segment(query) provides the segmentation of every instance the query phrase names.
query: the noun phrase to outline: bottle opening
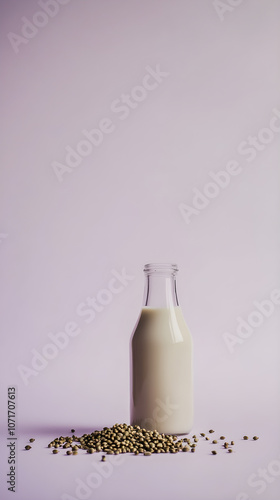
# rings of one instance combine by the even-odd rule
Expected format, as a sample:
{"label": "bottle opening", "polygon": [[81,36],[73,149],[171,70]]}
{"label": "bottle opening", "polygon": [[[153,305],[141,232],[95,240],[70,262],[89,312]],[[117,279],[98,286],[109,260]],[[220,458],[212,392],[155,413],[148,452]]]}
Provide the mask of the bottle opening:
{"label": "bottle opening", "polygon": [[178,270],[178,266],[176,264],[166,263],[149,263],[144,266],[144,273],[147,275],[153,274],[156,275],[160,275],[169,274],[174,275],[176,274]]}

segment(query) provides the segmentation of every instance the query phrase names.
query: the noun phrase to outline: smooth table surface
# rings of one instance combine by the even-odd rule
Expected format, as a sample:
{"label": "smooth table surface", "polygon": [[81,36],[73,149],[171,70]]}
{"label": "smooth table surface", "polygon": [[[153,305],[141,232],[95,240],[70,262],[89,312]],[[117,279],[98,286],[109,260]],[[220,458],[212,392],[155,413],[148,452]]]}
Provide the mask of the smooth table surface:
{"label": "smooth table surface", "polygon": [[[191,435],[203,432],[210,437],[210,442],[200,437],[195,453],[155,454],[148,457],[129,454],[106,456],[106,463],[101,462],[102,453],[88,454],[82,449],[77,456],[66,456],[66,450],[61,449],[56,456],[47,446],[51,440],[62,435],[71,435],[70,429],[57,428],[50,432],[38,431],[19,434],[17,440],[16,471],[17,493],[8,492],[4,477],[8,470],[7,455],[5,451],[6,435],[2,434],[1,470],[3,474],[1,481],[1,500],[13,498],[20,500],[71,500],[75,499],[122,500],[158,499],[165,500],[172,498],[178,500],[247,500],[251,499],[276,500],[280,499],[280,460],[279,443],[269,428],[263,431],[256,442],[251,439],[244,441],[238,429],[223,431],[227,441],[234,440],[233,452],[229,453],[223,448],[219,429],[212,434],[207,433],[208,429],[194,429]],[[28,451],[23,450],[31,437],[35,438],[35,442],[31,443],[32,449]],[[91,430],[75,429],[78,436]],[[212,439],[217,439],[219,444],[212,444]],[[210,454],[213,449],[217,450],[217,455]]]}

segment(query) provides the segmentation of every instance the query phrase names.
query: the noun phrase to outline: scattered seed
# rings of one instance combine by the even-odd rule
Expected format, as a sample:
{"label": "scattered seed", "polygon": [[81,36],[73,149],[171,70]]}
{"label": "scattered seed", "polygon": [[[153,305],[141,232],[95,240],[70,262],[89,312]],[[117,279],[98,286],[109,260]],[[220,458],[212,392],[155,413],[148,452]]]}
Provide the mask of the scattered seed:
{"label": "scattered seed", "polygon": [[[254,435],[253,440],[258,440],[260,438],[256,436],[255,437]],[[245,437],[244,438],[245,440]]]}
{"label": "scattered seed", "polygon": [[248,440],[248,436],[244,435],[246,436],[243,436],[244,441],[245,440]]}
{"label": "scattered seed", "polygon": [[31,448],[31,446],[30,445],[26,445],[25,448],[26,450],[30,450]]}
{"label": "scattered seed", "polygon": [[212,454],[215,455],[217,454],[217,451],[213,450],[212,449]]}
{"label": "scattered seed", "polygon": [[107,461],[106,460],[106,456],[104,455],[102,455],[101,460],[103,462]]}
{"label": "scattered seed", "polygon": [[29,441],[30,442],[32,443],[36,440],[34,438],[30,438]]}
{"label": "scattered seed", "polygon": [[[143,454],[148,457],[152,454],[185,452],[189,451],[194,452],[200,437],[208,441],[211,439],[204,433],[200,433],[198,438],[196,434],[191,438],[186,437],[182,438],[168,434],[160,433],[156,430],[150,431],[139,426],[135,426],[124,424],[116,424],[109,428],[105,427],[101,430],[95,430],[91,433],[76,437],[74,428],[71,431],[74,436],[61,436],[54,439],[48,445],[49,448],[55,448],[51,451],[58,454],[59,448],[67,449],[71,453],[65,452],[69,455],[73,454],[77,455],[79,449],[84,450],[90,454],[97,452],[102,452],[107,455],[117,455],[121,453],[132,453],[136,455]],[[235,443],[231,440],[230,444],[226,442],[221,443],[225,449],[229,449]],[[224,441],[226,438],[220,435],[220,440]],[[218,441],[214,439],[212,443],[216,445]],[[208,434],[212,434],[214,430],[210,429]],[[257,435],[251,439],[258,440]],[[30,438],[29,442],[33,442],[34,438]],[[242,439],[249,439],[246,435]],[[32,447],[28,445],[27,450]],[[102,457],[100,461],[105,461]]]}
{"label": "scattered seed", "polygon": [[234,451],[232,449],[228,449],[228,452],[231,453]]}
{"label": "scattered seed", "polygon": [[75,429],[71,429],[71,433],[75,433]]}
{"label": "scattered seed", "polygon": [[72,451],[71,450],[67,450],[66,454],[69,455],[73,454],[72,453]]}

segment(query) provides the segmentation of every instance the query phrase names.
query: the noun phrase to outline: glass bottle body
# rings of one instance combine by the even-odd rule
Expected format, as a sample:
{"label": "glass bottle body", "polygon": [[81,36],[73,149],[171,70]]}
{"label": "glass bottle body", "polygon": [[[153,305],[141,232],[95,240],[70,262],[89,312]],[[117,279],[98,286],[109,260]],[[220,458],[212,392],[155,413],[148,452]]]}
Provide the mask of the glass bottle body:
{"label": "glass bottle body", "polygon": [[192,369],[192,338],[178,303],[176,288],[176,278],[177,266],[168,264],[149,264],[145,266],[146,282],[144,298],[144,305],[131,338],[130,351],[131,381],[131,424],[151,430],[157,429],[160,433],[181,434],[190,432],[193,424],[193,392]]}

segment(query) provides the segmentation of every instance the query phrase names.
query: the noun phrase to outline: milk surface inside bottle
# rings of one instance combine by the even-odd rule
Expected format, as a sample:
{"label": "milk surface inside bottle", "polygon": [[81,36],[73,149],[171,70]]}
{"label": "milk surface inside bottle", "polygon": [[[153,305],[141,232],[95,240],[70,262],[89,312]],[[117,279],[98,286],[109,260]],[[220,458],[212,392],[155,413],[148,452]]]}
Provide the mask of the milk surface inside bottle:
{"label": "milk surface inside bottle", "polygon": [[157,430],[161,433],[182,434],[190,432],[193,424],[193,391],[192,368],[192,340],[190,332],[184,320],[178,301],[176,287],[176,274],[179,268],[174,264],[147,264],[144,269],[145,281],[144,304],[130,341],[131,403],[131,424],[140,426],[149,430]]}

